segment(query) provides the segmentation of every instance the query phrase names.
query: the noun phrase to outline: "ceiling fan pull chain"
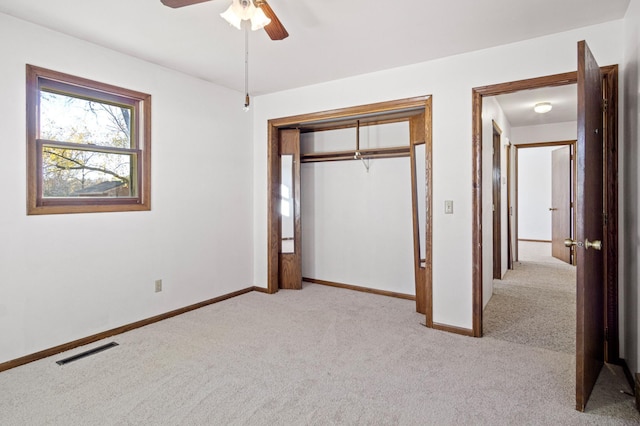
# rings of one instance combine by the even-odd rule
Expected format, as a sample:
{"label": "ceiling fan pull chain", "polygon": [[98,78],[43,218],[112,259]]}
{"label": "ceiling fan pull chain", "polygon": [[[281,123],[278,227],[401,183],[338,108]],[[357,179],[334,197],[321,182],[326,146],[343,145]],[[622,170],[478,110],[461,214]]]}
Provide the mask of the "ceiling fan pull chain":
{"label": "ceiling fan pull chain", "polygon": [[248,112],[250,104],[250,99],[248,85],[249,61],[249,29],[248,25],[245,25],[245,99],[244,110]]}

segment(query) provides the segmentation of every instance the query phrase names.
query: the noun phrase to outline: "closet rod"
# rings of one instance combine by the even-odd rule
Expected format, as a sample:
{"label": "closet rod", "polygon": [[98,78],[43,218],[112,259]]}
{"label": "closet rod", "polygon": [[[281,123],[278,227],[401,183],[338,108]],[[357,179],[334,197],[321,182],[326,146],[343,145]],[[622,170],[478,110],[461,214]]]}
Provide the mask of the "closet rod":
{"label": "closet rod", "polygon": [[354,151],[347,151],[303,154],[300,158],[302,163],[329,161],[343,161],[367,159],[376,159],[393,158],[406,157],[410,156],[410,150],[408,146],[402,147],[363,149],[359,151],[359,156],[356,157]]}

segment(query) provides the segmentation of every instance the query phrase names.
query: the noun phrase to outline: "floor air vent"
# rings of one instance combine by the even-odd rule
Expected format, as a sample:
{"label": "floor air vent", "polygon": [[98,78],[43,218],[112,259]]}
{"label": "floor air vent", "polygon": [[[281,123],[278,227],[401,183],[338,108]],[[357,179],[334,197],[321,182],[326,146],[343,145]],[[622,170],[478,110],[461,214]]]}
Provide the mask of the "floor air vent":
{"label": "floor air vent", "polygon": [[116,346],[118,346],[118,344],[114,342],[109,343],[86,351],[67,358],[61,360],[56,362],[59,365],[64,365],[78,360],[98,353]]}

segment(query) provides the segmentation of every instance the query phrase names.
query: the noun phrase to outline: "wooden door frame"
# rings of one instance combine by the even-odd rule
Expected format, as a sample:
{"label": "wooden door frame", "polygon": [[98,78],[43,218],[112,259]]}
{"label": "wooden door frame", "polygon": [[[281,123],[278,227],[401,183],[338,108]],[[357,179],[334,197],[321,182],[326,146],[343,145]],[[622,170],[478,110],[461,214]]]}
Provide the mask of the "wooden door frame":
{"label": "wooden door frame", "polygon": [[[280,130],[295,128],[301,129],[322,130],[355,127],[358,120],[360,125],[369,125],[408,121],[419,113],[424,113],[423,128],[425,151],[426,210],[427,214],[424,232],[426,239],[426,248],[422,259],[425,263],[424,272],[424,288],[416,288],[416,310],[426,315],[426,326],[432,327],[432,162],[432,111],[431,107],[432,97],[428,95],[418,97],[343,108],[268,120],[267,157],[267,270],[267,293],[277,293],[280,273],[279,266],[280,237],[279,202],[280,157],[279,149]],[[415,143],[415,136],[418,132],[414,124],[411,128],[411,144]],[[417,209],[415,197],[413,197],[412,206],[414,214],[414,223]],[[414,256],[414,262],[420,262],[420,256]],[[414,230],[414,246],[417,237]]]}
{"label": "wooden door frame", "polygon": [[501,180],[501,167],[502,151],[501,147],[502,135],[502,131],[496,122],[492,119],[492,144],[493,148],[492,159],[492,184],[493,218],[492,216],[493,232],[493,279],[502,279],[502,206],[501,193],[502,189]]}
{"label": "wooden door frame", "polygon": [[[575,240],[576,210],[576,197],[577,181],[576,177],[577,169],[577,160],[574,155],[577,144],[577,139],[574,144],[567,145],[567,153],[562,153],[561,161],[568,161],[568,201],[569,202],[568,211],[569,218],[568,225],[568,231],[560,235],[560,240],[554,240],[554,224],[556,212],[552,212],[551,222],[552,226],[551,241],[552,239],[552,256],[555,257],[553,253],[554,249],[553,244],[562,242],[562,250],[566,253],[567,248],[564,244],[564,240],[568,238]],[[557,150],[551,150],[552,157],[551,162],[551,176],[552,184],[551,189],[552,201],[551,208],[558,208],[555,203],[554,194],[558,194],[559,189],[557,185],[562,183],[557,178],[557,174],[558,170],[554,164],[554,156]],[[576,251],[574,245],[568,248],[568,263],[575,266]],[[564,179],[567,175],[563,174],[562,177],[565,183]],[[566,260],[558,258],[560,260]]]}
{"label": "wooden door frame", "polygon": [[[519,170],[519,155],[521,149],[550,147],[555,146],[570,146],[570,155],[574,155],[575,152],[576,140],[567,140],[565,141],[560,141],[540,142],[517,144],[512,145],[516,147],[515,156],[515,173],[516,177],[515,192],[516,197],[515,210],[516,223],[519,218],[519,206],[518,202],[519,190],[519,182],[517,178]],[[572,186],[571,190],[572,192],[572,203],[575,203],[576,166],[573,157],[571,160]],[[515,234],[516,246],[519,241],[519,233],[516,225]],[[572,215],[573,221],[572,227],[575,231],[575,214]],[[573,234],[567,236],[573,238]],[[574,252],[572,248],[572,259]],[[570,264],[575,265],[575,261]]]}
{"label": "wooden door frame", "polygon": [[513,167],[511,158],[514,145],[510,141],[506,147],[506,157],[507,191],[507,242],[508,240],[507,249],[507,269],[513,269],[514,255],[513,241],[514,233],[512,228],[514,224],[513,219],[513,212],[514,210],[512,205],[513,201],[511,193],[514,188],[512,180]]}
{"label": "wooden door frame", "polygon": [[[606,216],[605,237],[606,241],[605,248],[605,304],[606,310],[605,323],[607,338],[605,352],[606,362],[619,363],[618,285],[618,157],[618,65],[601,67],[606,108],[605,125],[606,132],[605,145],[605,212]],[[482,298],[482,194],[482,111],[483,97],[497,95],[538,88],[559,86],[577,83],[577,71],[473,88],[472,93],[472,217],[472,287],[473,291],[472,314],[472,328],[474,337],[481,337],[483,333],[482,326],[483,309]]]}

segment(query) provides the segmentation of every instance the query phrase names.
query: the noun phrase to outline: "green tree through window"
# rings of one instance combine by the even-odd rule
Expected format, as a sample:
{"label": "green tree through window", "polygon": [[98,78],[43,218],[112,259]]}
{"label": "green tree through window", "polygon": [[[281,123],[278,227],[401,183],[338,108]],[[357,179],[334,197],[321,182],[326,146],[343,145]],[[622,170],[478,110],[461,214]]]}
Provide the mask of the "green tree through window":
{"label": "green tree through window", "polygon": [[137,210],[149,210],[150,96],[143,94],[39,68],[27,66],[28,102],[29,201],[28,210],[29,214]]}

